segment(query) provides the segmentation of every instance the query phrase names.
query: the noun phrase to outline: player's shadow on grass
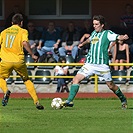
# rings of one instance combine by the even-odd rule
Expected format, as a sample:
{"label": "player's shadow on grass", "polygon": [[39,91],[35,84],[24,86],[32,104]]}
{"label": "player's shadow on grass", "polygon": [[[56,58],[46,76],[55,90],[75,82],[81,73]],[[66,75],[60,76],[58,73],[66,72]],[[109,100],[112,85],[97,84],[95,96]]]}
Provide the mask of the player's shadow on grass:
{"label": "player's shadow on grass", "polygon": [[129,107],[126,109],[133,109],[133,107]]}

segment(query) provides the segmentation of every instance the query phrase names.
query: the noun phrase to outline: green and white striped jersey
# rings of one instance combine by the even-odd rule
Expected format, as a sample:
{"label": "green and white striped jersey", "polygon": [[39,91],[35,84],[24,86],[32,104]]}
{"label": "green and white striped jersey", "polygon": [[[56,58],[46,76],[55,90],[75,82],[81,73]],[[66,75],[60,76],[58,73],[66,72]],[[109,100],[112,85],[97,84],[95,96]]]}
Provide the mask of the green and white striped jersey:
{"label": "green and white striped jersey", "polygon": [[113,32],[109,30],[104,30],[100,32],[93,31],[89,39],[90,39],[90,49],[87,55],[86,63],[97,64],[109,64],[109,60],[108,49],[109,46],[111,41],[115,41],[118,35],[119,34],[116,34]]}

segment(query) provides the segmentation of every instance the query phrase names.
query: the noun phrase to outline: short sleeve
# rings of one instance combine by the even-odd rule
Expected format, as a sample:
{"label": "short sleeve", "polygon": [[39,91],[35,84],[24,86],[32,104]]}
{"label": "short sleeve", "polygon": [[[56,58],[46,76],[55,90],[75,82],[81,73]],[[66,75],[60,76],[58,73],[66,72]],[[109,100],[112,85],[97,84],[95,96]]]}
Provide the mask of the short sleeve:
{"label": "short sleeve", "polygon": [[22,32],[22,42],[25,41],[29,42],[28,41],[28,31],[24,29]]}
{"label": "short sleeve", "polygon": [[0,35],[0,46],[2,42],[1,37],[1,33]]}
{"label": "short sleeve", "polygon": [[109,30],[107,36],[108,40],[111,41],[115,41],[117,38],[118,36],[119,35]]}

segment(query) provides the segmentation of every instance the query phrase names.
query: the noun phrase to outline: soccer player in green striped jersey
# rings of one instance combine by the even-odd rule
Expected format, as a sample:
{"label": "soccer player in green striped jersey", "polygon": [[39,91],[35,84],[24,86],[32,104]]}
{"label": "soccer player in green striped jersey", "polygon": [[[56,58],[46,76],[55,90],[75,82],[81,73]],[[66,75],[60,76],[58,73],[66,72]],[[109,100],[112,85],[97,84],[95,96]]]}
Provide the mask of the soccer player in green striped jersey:
{"label": "soccer player in green striped jersey", "polygon": [[120,35],[113,32],[109,30],[106,30],[104,29],[105,25],[105,18],[101,15],[95,15],[93,18],[93,24],[94,30],[91,35],[86,41],[78,45],[79,48],[88,43],[90,44],[90,49],[87,55],[86,63],[81,67],[77,73],[77,74],[73,79],[73,83],[70,88],[70,92],[68,97],[67,100],[62,103],[62,106],[68,107],[67,106],[71,107],[74,105],[73,102],[74,99],[79,89],[79,85],[80,81],[87,77],[88,78],[94,74],[96,74],[101,77],[106,81],[106,83],[110,90],[111,90],[117,95],[120,100],[122,105],[122,109],[126,109],[127,107],[127,100],[123,93],[122,93],[120,89],[117,85],[116,86],[112,80],[111,73],[110,74],[109,61],[108,50],[110,43],[111,42],[116,40],[117,39],[122,40],[126,40],[129,38],[128,35]]}

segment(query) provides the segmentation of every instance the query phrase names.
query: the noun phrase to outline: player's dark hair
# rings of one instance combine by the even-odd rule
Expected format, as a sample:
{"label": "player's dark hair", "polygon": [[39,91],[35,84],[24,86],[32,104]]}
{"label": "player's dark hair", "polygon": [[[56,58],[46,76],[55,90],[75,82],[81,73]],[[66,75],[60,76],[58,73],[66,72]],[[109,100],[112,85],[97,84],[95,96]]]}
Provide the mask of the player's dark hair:
{"label": "player's dark hair", "polygon": [[12,18],[12,22],[13,24],[17,24],[20,25],[23,20],[23,18],[22,14],[16,13],[18,14],[15,14]]}
{"label": "player's dark hair", "polygon": [[100,24],[104,24],[105,26],[105,18],[101,15],[95,15],[93,18],[93,20],[96,20],[100,22]]}

